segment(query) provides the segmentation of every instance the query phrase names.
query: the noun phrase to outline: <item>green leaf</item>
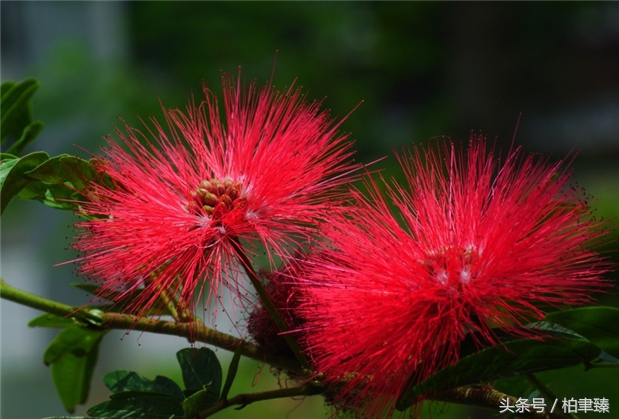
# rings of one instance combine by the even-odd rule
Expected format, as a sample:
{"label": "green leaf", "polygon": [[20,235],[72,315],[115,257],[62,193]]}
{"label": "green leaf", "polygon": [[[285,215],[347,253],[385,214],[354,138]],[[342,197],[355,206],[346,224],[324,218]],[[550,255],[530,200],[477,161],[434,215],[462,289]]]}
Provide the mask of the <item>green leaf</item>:
{"label": "green leaf", "polygon": [[53,364],[68,354],[83,356],[90,352],[92,348],[96,346],[99,336],[102,332],[98,331],[94,331],[78,327],[70,327],[62,330],[51,343],[44,354],[44,362],[48,365]]}
{"label": "green leaf", "polygon": [[49,155],[44,152],[34,152],[20,158],[3,161],[0,165],[0,213],[2,213],[10,201],[33,180],[25,176],[25,173],[35,168],[45,161],[49,159]]}
{"label": "green leaf", "polygon": [[132,371],[120,370],[107,374],[103,379],[104,385],[114,393],[131,391],[150,392],[155,392],[165,394],[176,397],[181,401],[184,397],[181,388],[172,380],[163,376],[156,376],[154,380],[150,380]]}
{"label": "green leaf", "polygon": [[567,367],[579,364],[585,364],[598,357],[601,351],[598,347],[583,339],[555,339],[544,341],[528,339],[518,339],[485,349],[461,359],[457,364],[448,367],[438,372],[423,382],[414,386],[402,394],[395,405],[397,409],[403,411],[410,407],[417,397],[430,392],[438,392],[460,386],[494,381],[499,379],[522,374]]}
{"label": "green leaf", "polygon": [[1,115],[0,130],[1,141],[3,144],[9,135],[15,138],[20,138],[24,130],[32,121],[30,100],[40,85],[36,79],[28,78],[17,83],[13,82],[8,82],[2,83],[0,105],[0,113]]}
{"label": "green leaf", "polygon": [[78,327],[71,327],[63,330],[59,333],[46,350],[44,356],[44,362],[51,366],[52,379],[62,402],[67,411],[73,412],[77,404],[82,404],[86,401],[94,368],[97,360],[99,345],[105,333],[104,331],[91,330]]}
{"label": "green leaf", "polygon": [[17,195],[18,198],[26,200],[39,200],[41,201],[46,199],[46,195],[48,192],[48,186],[41,182],[32,181],[20,191]]}
{"label": "green leaf", "polygon": [[39,327],[62,328],[76,327],[80,326],[89,328],[93,326],[100,329],[103,325],[104,321],[103,316],[105,313],[98,308],[90,307],[86,311],[86,309],[81,310],[79,314],[79,321],[77,317],[68,318],[51,314],[45,314],[37,317],[29,322],[28,327]]}
{"label": "green leaf", "polygon": [[612,307],[597,306],[595,307],[588,307],[578,308],[547,314],[546,319],[551,322],[557,323],[570,329],[580,334],[587,339],[615,358],[619,358],[619,309]]}
{"label": "green leaf", "polygon": [[133,371],[120,370],[107,374],[103,380],[105,384],[113,393],[110,397],[111,400],[98,405],[88,410],[90,416],[103,418],[158,419],[169,418],[180,419],[184,418],[193,419],[199,411],[209,408],[218,402],[222,376],[220,364],[212,350],[205,348],[190,348],[179,351],[177,355],[181,368],[186,389],[184,391],[173,381],[166,377],[158,376],[151,380]]}
{"label": "green leaf", "polygon": [[22,199],[35,199],[53,208],[74,210],[84,198],[80,193],[87,185],[89,180],[94,179],[96,172],[91,162],[78,157],[65,154],[50,158],[46,153],[40,152],[27,155],[20,159],[6,153],[1,156],[5,159],[0,167],[0,186],[2,190],[2,211],[11,199],[17,196]]}
{"label": "green leaf", "polygon": [[0,96],[4,96],[6,92],[12,88],[16,83],[12,81],[4,81],[0,86]]}
{"label": "green leaf", "polygon": [[27,146],[32,142],[33,142],[43,129],[44,125],[42,121],[34,121],[24,128],[23,132],[20,138],[14,143],[11,146],[6,152],[15,155],[20,155]]}
{"label": "green leaf", "polygon": [[71,186],[76,190],[83,190],[87,184],[86,181],[94,178],[95,171],[89,162],[78,157],[64,154],[51,158],[39,166],[27,173],[27,176],[34,180],[38,180],[49,185],[65,185],[66,182],[70,182]]}
{"label": "green leaf", "polygon": [[71,318],[69,318],[52,314],[44,314],[35,318],[28,323],[28,327],[40,327],[61,328],[72,327],[76,325],[75,321]]}
{"label": "green leaf", "polygon": [[177,358],[181,367],[182,375],[184,384],[187,390],[194,391],[202,390],[207,385],[215,394],[219,395],[221,389],[222,379],[222,371],[221,366],[214,352],[207,348],[186,348],[177,352]]}
{"label": "green leaf", "polygon": [[63,154],[50,158],[42,164],[26,173],[32,180],[39,180],[47,184],[64,184],[67,180],[60,166],[60,161],[63,157],[67,157],[69,155]]}
{"label": "green leaf", "polygon": [[87,186],[87,181],[93,179],[95,175],[95,171],[90,162],[74,156],[64,154],[50,158],[35,168],[25,173],[25,177],[33,181],[19,193],[19,197],[23,199],[36,199],[53,208],[74,210],[77,205],[76,201],[82,201],[86,199],[78,193]]}
{"label": "green leaf", "polygon": [[184,419],[194,419],[200,411],[205,410],[217,403],[219,398],[218,394],[214,392],[206,385],[202,390],[197,391],[185,399],[182,403],[182,407],[184,411]]}
{"label": "green leaf", "polygon": [[89,409],[88,414],[92,417],[111,419],[158,419],[183,418],[183,410],[179,399],[164,393],[130,391],[112,394],[110,401],[104,402]]}
{"label": "green leaf", "polygon": [[0,153],[0,161],[5,161],[14,159],[18,159],[18,155],[17,157],[16,155],[4,152]]}
{"label": "green leaf", "polygon": [[38,181],[33,181],[24,188],[20,192],[17,196],[21,199],[30,200],[38,200],[47,206],[58,209],[69,210],[74,210],[77,206],[77,201],[84,201],[83,197],[65,185],[46,185],[45,183]]}
{"label": "green leaf", "polygon": [[87,185],[86,180],[92,180],[95,176],[95,170],[90,161],[85,160],[75,156],[68,155],[60,157],[60,166],[62,171],[66,177],[67,180],[70,181],[75,188],[80,191],[84,189]]}
{"label": "green leaf", "polygon": [[173,381],[166,377],[158,376],[151,380],[133,371],[120,370],[107,374],[103,380],[105,384],[113,393],[108,401],[95,406],[88,410],[89,416],[112,419],[119,418],[140,419],[193,419],[199,411],[206,409],[218,402],[222,376],[220,364],[212,350],[205,348],[191,348],[178,351],[177,356],[181,368],[186,389],[184,391]]}

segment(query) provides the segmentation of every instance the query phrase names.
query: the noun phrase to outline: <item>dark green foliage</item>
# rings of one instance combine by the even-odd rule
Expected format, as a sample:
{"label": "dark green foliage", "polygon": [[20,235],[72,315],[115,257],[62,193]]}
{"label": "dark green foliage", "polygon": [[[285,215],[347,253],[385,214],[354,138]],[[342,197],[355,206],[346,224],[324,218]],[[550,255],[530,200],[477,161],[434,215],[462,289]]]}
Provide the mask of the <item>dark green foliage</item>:
{"label": "dark green foliage", "polygon": [[162,393],[175,397],[182,398],[183,394],[181,388],[172,380],[166,377],[161,376],[157,376],[152,381],[140,375],[135,372],[119,370],[108,374],[103,378],[104,385],[114,393],[129,391],[136,391]]}
{"label": "dark green foliage", "polygon": [[30,99],[40,84],[34,79],[26,79],[19,83],[9,82],[2,83],[2,145],[11,138],[16,138],[15,142],[4,152],[0,154],[0,200],[1,204],[0,213],[2,213],[13,198],[18,197],[22,199],[37,200],[53,208],[75,210],[78,206],[77,202],[85,199],[78,193],[86,187],[87,181],[94,180],[96,172],[92,163],[75,156],[64,154],[50,158],[46,152],[38,151],[19,157],[27,145],[34,140],[44,127],[42,121],[32,121]]}
{"label": "dark green foliage", "polygon": [[48,154],[44,152],[33,152],[21,158],[10,158],[3,160],[0,164],[0,213],[2,213],[10,201],[16,196],[33,181],[28,178],[26,174],[37,167],[49,158]]}
{"label": "dark green foliage", "polygon": [[32,327],[59,327],[64,328],[50,344],[44,354],[43,360],[46,365],[50,365],[53,382],[63,405],[69,412],[73,412],[76,406],[85,402],[89,394],[90,384],[98,356],[99,345],[106,332],[101,330],[85,328],[75,321],[55,315],[47,314],[37,317],[28,324]]}
{"label": "dark green foliage", "polygon": [[31,98],[39,87],[39,83],[36,79],[28,78],[18,82],[9,81],[2,83],[0,90],[1,94],[1,103],[0,107],[1,119],[1,143],[4,145],[7,140],[14,140],[13,144],[5,152],[16,156],[20,155],[26,146],[34,140],[44,127],[42,121],[32,121],[32,113]]}
{"label": "dark green foliage", "polygon": [[113,393],[108,401],[95,406],[88,410],[90,417],[107,418],[154,419],[194,419],[200,411],[207,409],[219,401],[222,378],[222,370],[215,354],[212,350],[205,348],[188,348],[178,352],[177,356],[181,369],[185,389],[183,390],[174,382],[167,377],[157,376],[154,380],[150,380],[132,371],[117,371],[107,374],[104,378],[104,383]]}
{"label": "dark green foliage", "polygon": [[197,411],[201,408],[206,408],[216,403],[219,399],[222,382],[222,370],[219,362],[214,352],[206,348],[194,349],[183,349],[177,353],[177,358],[181,367],[183,381],[186,389],[184,393],[187,398],[183,406],[189,416],[186,418],[191,418],[191,412]]}
{"label": "dark green foliage", "polygon": [[612,307],[596,306],[594,307],[586,307],[573,309],[552,313],[546,316],[548,321],[556,323],[566,327],[578,333],[596,345],[605,352],[616,358],[619,358],[619,309]]}
{"label": "dark green foliage", "polygon": [[504,378],[541,371],[568,367],[580,364],[588,364],[601,355],[601,349],[584,338],[563,328],[559,331],[552,325],[536,324],[534,328],[538,330],[546,329],[549,336],[543,341],[532,339],[513,339],[505,341],[500,345],[486,348],[463,357],[457,364],[448,367],[438,372],[423,382],[413,386],[400,396],[396,405],[399,410],[405,410],[410,407],[419,396],[430,393],[439,393],[459,386],[492,382]]}

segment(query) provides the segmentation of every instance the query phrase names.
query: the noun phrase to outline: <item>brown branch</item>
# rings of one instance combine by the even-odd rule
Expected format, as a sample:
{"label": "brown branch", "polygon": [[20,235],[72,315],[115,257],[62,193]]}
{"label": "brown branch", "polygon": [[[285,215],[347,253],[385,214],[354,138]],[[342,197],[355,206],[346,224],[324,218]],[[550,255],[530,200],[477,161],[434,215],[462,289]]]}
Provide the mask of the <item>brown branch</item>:
{"label": "brown branch", "polygon": [[201,419],[206,418],[228,407],[236,405],[241,406],[236,410],[239,410],[248,405],[255,402],[281,398],[286,398],[304,396],[310,396],[320,394],[325,390],[321,387],[315,386],[309,384],[300,387],[286,388],[274,390],[255,393],[239,394],[231,398],[222,400],[216,405],[200,413],[197,417]]}
{"label": "brown branch", "polygon": [[[505,393],[499,391],[489,385],[479,386],[463,386],[432,396],[431,400],[441,401],[451,403],[456,403],[485,408],[493,411],[498,412],[502,403],[507,404],[512,407],[516,406],[518,399]],[[565,417],[562,413],[538,412],[529,407],[530,412],[525,411],[516,414],[519,417],[529,419],[564,419]],[[513,409],[514,414],[516,409]]]}
{"label": "brown branch", "polygon": [[183,337],[192,342],[197,341],[212,345],[233,352],[238,349],[242,355],[261,362],[265,362],[275,367],[299,373],[303,372],[298,363],[293,360],[274,356],[265,352],[255,345],[232,336],[207,327],[200,321],[189,322],[183,323],[152,318],[115,313],[102,313],[99,309],[86,307],[78,308],[30,294],[12,287],[0,279],[0,297],[5,299],[49,313],[68,318],[73,318],[91,327],[97,327],[103,329],[137,330],[142,331]]}
{"label": "brown branch", "polygon": [[[95,308],[78,308],[30,294],[8,285],[0,277],[0,297],[17,303],[63,317],[72,318],[86,326],[107,329],[135,330],[183,337],[192,342],[197,341],[216,346],[233,352],[237,351],[244,356],[285,370],[303,374],[303,369],[296,360],[274,357],[252,344],[235,337],[207,327],[201,321],[187,322],[183,323],[116,313],[103,313]],[[498,411],[502,400],[507,400],[510,406],[516,406],[517,398],[501,392],[488,385],[486,386],[464,386],[431,396],[432,400],[482,407],[494,411]],[[255,402],[264,400],[321,394],[325,389],[322,387],[309,384],[303,386],[249,394],[240,394],[226,400],[222,400],[215,406],[200,414],[198,418],[203,418],[234,405],[244,406]],[[531,419],[565,419],[564,414],[532,411],[517,414],[522,418]]]}

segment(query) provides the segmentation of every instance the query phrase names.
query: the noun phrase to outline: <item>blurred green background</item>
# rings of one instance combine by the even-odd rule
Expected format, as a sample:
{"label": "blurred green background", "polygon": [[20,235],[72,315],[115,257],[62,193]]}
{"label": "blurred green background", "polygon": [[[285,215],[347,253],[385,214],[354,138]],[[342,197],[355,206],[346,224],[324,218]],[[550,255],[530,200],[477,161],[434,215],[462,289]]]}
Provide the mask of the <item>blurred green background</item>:
{"label": "blurred green background", "polygon": [[[342,127],[357,141],[358,160],[366,162],[390,153],[392,149],[444,134],[465,142],[471,130],[484,132],[506,150],[514,136],[528,151],[543,152],[558,160],[574,149],[581,150],[574,165],[575,180],[596,198],[599,215],[615,217],[619,209],[619,3],[309,2],[1,2],[2,25],[2,81],[34,76],[43,84],[34,99],[34,116],[46,122],[46,129],[29,151],[41,149],[53,154],[68,153],[89,157],[85,149],[94,153],[121,117],[138,126],[138,116],[160,115],[158,97],[169,107],[183,107],[192,91],[199,97],[202,79],[219,92],[220,71],[235,72],[241,65],[243,77],[266,82],[271,76],[276,56],[275,84],[283,88],[296,81],[309,90],[309,99],[322,99],[333,115],[344,115],[363,101]],[[71,240],[73,216],[29,202],[12,202],[2,220],[2,276],[12,285],[71,304],[84,304],[87,298],[68,284],[78,281],[70,266],[51,267],[74,256],[64,249]],[[56,331],[27,329],[25,324],[39,313],[2,301],[2,399],[0,416],[4,419],[35,419],[64,413],[41,355]],[[106,400],[109,392],[100,384],[101,375],[116,369],[132,369],[152,378],[156,373],[180,378],[173,353],[187,344],[177,339],[135,333],[125,336],[120,332],[105,337],[89,405]],[[560,397],[608,397],[612,412],[619,408],[619,380],[616,371],[587,371],[578,368],[551,378]],[[320,397],[304,400],[274,401],[219,413],[216,418],[303,418],[326,417]],[[277,385],[269,369],[247,361],[242,375],[237,380],[238,390],[249,391],[254,380],[262,390]],[[488,418],[482,411],[436,405],[432,414],[446,418]],[[381,164],[391,169],[395,160],[390,158]],[[219,350],[224,366],[230,355]]]}

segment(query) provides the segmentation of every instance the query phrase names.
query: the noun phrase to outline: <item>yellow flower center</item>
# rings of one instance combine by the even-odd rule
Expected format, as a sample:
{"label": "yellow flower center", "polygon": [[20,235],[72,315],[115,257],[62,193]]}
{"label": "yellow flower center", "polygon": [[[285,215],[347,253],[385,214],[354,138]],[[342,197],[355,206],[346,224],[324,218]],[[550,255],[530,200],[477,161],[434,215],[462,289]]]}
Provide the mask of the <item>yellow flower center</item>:
{"label": "yellow flower center", "polygon": [[188,203],[185,207],[189,212],[198,215],[206,215],[212,220],[216,220],[220,221],[224,216],[240,206],[243,206],[246,200],[240,197],[240,192],[242,185],[240,182],[235,182],[230,179],[225,179],[223,182],[214,178],[210,180],[205,180],[201,182],[199,187],[191,192],[191,197]]}

